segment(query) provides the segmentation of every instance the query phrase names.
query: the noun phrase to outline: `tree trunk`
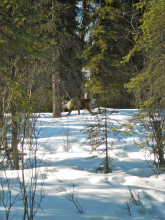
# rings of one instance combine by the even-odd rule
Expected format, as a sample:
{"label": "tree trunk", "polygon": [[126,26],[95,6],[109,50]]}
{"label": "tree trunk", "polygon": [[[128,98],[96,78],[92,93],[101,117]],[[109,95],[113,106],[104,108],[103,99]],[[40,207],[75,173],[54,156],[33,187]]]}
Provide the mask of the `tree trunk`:
{"label": "tree trunk", "polygon": [[61,117],[61,103],[60,86],[60,81],[59,64],[60,54],[58,48],[56,48],[55,51],[55,53],[53,57],[53,61],[52,76],[52,82],[53,98],[53,118]]}
{"label": "tree trunk", "polygon": [[19,168],[18,150],[17,147],[18,141],[17,139],[18,125],[17,121],[15,117],[16,117],[16,110],[14,104],[11,108],[12,120],[12,140],[11,144],[12,143],[13,159],[13,164],[14,162],[13,166],[14,170],[18,170]]}
{"label": "tree trunk", "polygon": [[108,140],[107,139],[108,137],[107,132],[108,134],[107,127],[107,120],[106,107],[105,109],[105,145],[106,151],[105,166],[105,173],[109,173],[109,165],[108,150]]}
{"label": "tree trunk", "polygon": [[[18,142],[17,138],[18,128],[18,124],[16,116],[16,106],[12,99],[11,102],[11,110],[12,126],[12,138],[11,143],[13,155],[13,168],[14,170],[18,170],[19,168],[18,150],[17,147]],[[15,62],[13,57],[10,58],[11,70],[11,74],[14,79],[15,76]]]}
{"label": "tree trunk", "polygon": [[[2,130],[3,124],[3,105],[0,99],[0,131],[1,135],[0,140],[0,153],[1,153],[2,139],[3,138],[2,136],[2,132],[3,128]],[[0,98],[1,98],[1,97],[0,96]]]}

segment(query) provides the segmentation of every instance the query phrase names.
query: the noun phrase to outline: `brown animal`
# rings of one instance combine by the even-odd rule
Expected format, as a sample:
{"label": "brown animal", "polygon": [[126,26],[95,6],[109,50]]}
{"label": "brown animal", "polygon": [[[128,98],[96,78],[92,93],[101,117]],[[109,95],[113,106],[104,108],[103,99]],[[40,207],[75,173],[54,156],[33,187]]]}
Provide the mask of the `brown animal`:
{"label": "brown animal", "polygon": [[66,117],[74,110],[78,110],[78,115],[80,115],[80,110],[85,109],[87,109],[90,113],[91,114],[92,114],[91,107],[90,109],[91,101],[90,99],[83,99],[75,97],[76,98],[72,98],[70,101],[66,102],[62,102],[62,103],[61,107],[64,112],[66,109],[70,111],[69,112]]}

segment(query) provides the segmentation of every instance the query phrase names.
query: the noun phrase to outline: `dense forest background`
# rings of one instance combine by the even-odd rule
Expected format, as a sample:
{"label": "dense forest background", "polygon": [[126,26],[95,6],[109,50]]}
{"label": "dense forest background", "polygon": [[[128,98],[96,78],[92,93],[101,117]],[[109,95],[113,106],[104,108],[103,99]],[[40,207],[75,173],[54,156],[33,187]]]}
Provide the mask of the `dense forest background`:
{"label": "dense forest background", "polygon": [[[0,113],[11,111],[11,108],[16,111],[29,110],[37,112],[46,111],[53,111],[54,117],[60,117],[60,106],[61,100],[66,99],[68,100],[74,97],[84,98],[84,92],[87,92],[89,98],[96,98],[98,103],[106,107],[125,108],[130,108],[139,107],[139,104],[151,98],[156,99],[161,103],[163,98],[164,43],[164,9],[165,5],[164,1],[138,0],[97,0],[69,1],[65,0],[61,1],[29,1],[5,0],[0,2],[0,73],[1,77],[0,98]],[[90,74],[90,81],[84,74],[87,70]]]}
{"label": "dense forest background", "polygon": [[[150,118],[154,118],[155,111],[164,109],[165,101],[165,73],[165,0],[159,0],[57,0],[0,0],[0,7],[0,115],[0,127],[3,132],[1,142],[6,140],[4,138],[8,128],[6,125],[7,121],[12,120],[11,127],[12,138],[11,143],[14,157],[18,157],[17,153],[18,135],[18,127],[20,119],[20,115],[25,113],[53,111],[53,117],[61,117],[61,100],[65,99],[68,100],[74,97],[84,98],[84,93],[87,92],[89,98],[96,98],[98,106],[118,108],[138,108],[146,111]],[[158,135],[160,126],[157,120],[153,126]],[[88,80],[85,74],[86,71],[91,74]],[[6,119],[6,113],[11,113],[11,117]],[[18,168],[17,162],[13,167]]]}

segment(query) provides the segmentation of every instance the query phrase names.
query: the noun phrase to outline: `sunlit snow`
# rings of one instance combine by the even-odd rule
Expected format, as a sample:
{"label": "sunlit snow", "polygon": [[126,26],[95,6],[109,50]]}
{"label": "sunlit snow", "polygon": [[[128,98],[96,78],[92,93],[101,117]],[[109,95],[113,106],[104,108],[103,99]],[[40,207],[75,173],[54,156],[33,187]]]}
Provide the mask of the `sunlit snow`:
{"label": "sunlit snow", "polygon": [[[119,140],[110,134],[108,138],[109,143],[109,156],[113,159],[112,166],[112,173],[106,174],[96,171],[106,155],[95,151],[91,153],[91,146],[87,138],[88,134],[83,131],[85,124],[94,123],[94,116],[83,110],[79,116],[76,111],[72,111],[69,117],[65,117],[67,113],[62,113],[62,118],[53,118],[51,113],[41,113],[36,121],[37,137],[37,144],[38,148],[36,157],[41,163],[38,169],[38,179],[35,200],[39,202],[41,187],[45,195],[41,204],[42,209],[39,209],[34,218],[36,220],[104,220],[131,219],[140,220],[165,219],[165,173],[156,175],[148,165],[145,160],[150,160],[153,158],[146,158],[146,153],[145,149],[139,149],[134,142],[140,142],[143,135],[140,124],[136,129],[134,136],[126,136]],[[1,178],[4,182],[7,176],[10,182],[12,201],[20,191],[17,175],[21,178],[21,171],[6,170],[5,174],[1,170]],[[127,110],[121,109],[109,116],[121,123],[125,121],[139,110]],[[23,213],[23,201],[20,200],[13,205],[10,211],[9,219],[22,219]],[[79,213],[75,205],[66,198],[69,193],[74,195],[83,211],[83,213]],[[134,194],[139,196],[142,205],[138,205],[131,201],[128,186]],[[0,209],[0,219],[6,219],[5,208],[1,200]],[[27,168],[25,171],[25,180],[31,177],[31,169]],[[130,205],[130,213],[127,211],[126,204]],[[67,146],[67,137],[69,142]]]}

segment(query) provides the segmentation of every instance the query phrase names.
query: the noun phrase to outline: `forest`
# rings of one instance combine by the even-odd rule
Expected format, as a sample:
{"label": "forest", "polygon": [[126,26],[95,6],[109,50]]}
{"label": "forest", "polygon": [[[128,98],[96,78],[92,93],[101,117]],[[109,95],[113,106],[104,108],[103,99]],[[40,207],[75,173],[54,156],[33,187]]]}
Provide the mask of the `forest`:
{"label": "forest", "polygon": [[[15,203],[21,202],[22,211],[20,219],[28,219],[32,220],[40,207],[41,201],[44,197],[43,188],[43,173],[40,175],[36,172],[50,160],[53,164],[59,155],[57,164],[61,165],[60,153],[56,155],[57,147],[61,148],[58,138],[67,137],[64,141],[64,148],[67,153],[73,149],[69,143],[70,133],[69,129],[74,130],[72,126],[82,127],[85,123],[89,125],[86,130],[88,145],[84,146],[85,151],[89,146],[94,150],[98,151],[99,147],[104,144],[103,151],[107,153],[103,163],[106,168],[106,174],[111,173],[114,167],[108,165],[114,160],[108,156],[110,133],[114,138],[111,142],[111,148],[114,148],[119,156],[115,161],[118,167],[121,153],[114,143],[119,145],[122,138],[129,142],[129,137],[139,135],[141,142],[122,145],[122,157],[127,157],[124,149],[129,148],[129,156],[134,162],[137,158],[131,158],[132,146],[136,151],[148,148],[145,152],[152,160],[143,161],[154,172],[158,169],[157,177],[160,170],[165,169],[165,152],[164,148],[165,136],[165,0],[0,0],[0,170],[0,201],[5,211],[6,219],[9,219],[10,212]],[[77,125],[80,121],[79,115],[74,116],[70,121],[61,110],[61,103],[74,98],[96,99],[95,108],[91,110],[86,108],[92,114],[88,117],[81,118],[81,125]],[[11,192],[13,188],[10,177],[11,169],[14,173],[14,182],[17,178],[17,192],[13,198]],[[72,136],[82,135],[76,143],[83,145],[84,132],[77,130]],[[41,184],[40,199],[38,203],[34,199],[37,193],[38,177]],[[50,156],[46,161],[42,161],[41,152],[49,151],[51,147]],[[77,205],[73,197],[75,184],[70,194],[66,194],[66,198]],[[116,177],[122,185],[125,180],[125,173],[122,178]],[[46,136],[49,140],[51,146],[42,141]],[[95,161],[86,165],[96,166]],[[81,156],[75,163],[82,162]],[[135,161],[137,166],[142,160],[138,158],[140,162]],[[145,171],[140,166],[140,172]],[[85,165],[88,158],[84,158]],[[63,137],[60,133],[63,128]],[[126,203],[128,211],[130,206]],[[104,178],[104,183],[109,181]],[[37,138],[40,144],[38,148]],[[69,163],[65,162],[66,168]],[[133,116],[132,112],[137,112]],[[47,169],[45,173],[50,173]],[[97,157],[98,161],[102,158]],[[67,123],[71,125],[70,129]],[[46,129],[49,131],[46,135]],[[125,209],[125,206],[119,207]],[[44,122],[47,126],[45,129]],[[131,190],[128,186],[131,195]]]}
{"label": "forest", "polygon": [[[69,100],[74,97],[84,98],[84,94],[87,94],[87,98],[96,98],[96,106],[111,108],[126,109],[136,108],[140,110],[140,114],[133,120],[136,123],[140,121],[145,125],[147,130],[146,116],[149,119],[152,130],[152,138],[156,139],[157,146],[155,151],[159,153],[159,160],[161,164],[165,164],[164,157],[164,120],[165,90],[164,81],[165,61],[165,0],[84,0],[80,1],[74,0],[69,1],[67,0],[56,1],[52,0],[0,0],[0,7],[0,114],[1,148],[9,158],[12,150],[13,163],[11,165],[13,169],[19,169],[18,158],[19,157],[17,148],[20,138],[20,133],[27,134],[26,127],[30,126],[26,121],[31,113],[48,112],[53,112],[53,118],[61,117],[61,100]],[[12,138],[7,137],[9,132]],[[27,130],[32,132],[32,128]],[[89,73],[88,78],[86,73]],[[131,129],[132,124],[128,129]]]}

